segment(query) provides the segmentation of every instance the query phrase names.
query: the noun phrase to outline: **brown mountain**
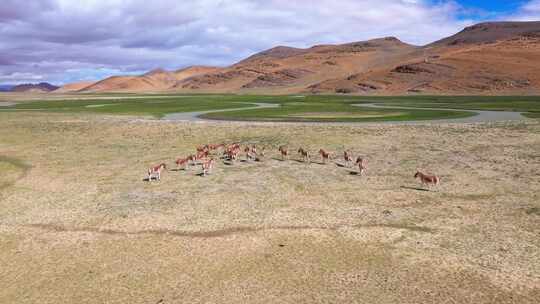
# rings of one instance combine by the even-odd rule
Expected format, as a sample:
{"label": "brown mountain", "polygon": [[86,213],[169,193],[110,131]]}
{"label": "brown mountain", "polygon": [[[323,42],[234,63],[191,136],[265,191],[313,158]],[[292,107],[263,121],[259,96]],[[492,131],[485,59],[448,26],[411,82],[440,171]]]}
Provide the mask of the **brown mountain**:
{"label": "brown mountain", "polygon": [[179,90],[189,91],[222,92],[271,93],[289,93],[305,91],[308,87],[327,79],[343,77],[360,72],[365,72],[380,65],[397,64],[416,51],[417,47],[406,44],[392,37],[339,45],[320,45],[305,49],[278,47],[252,56],[230,67],[213,72],[186,79],[178,83],[175,88]]}
{"label": "brown mountain", "polygon": [[59,87],[50,84],[45,82],[40,82],[42,83],[34,84],[24,84],[18,85],[12,88],[11,91],[14,92],[23,92],[40,93],[44,93],[53,91],[59,88]]}
{"label": "brown mountain", "polygon": [[280,46],[255,54],[231,66],[223,68],[205,67],[193,67],[172,72],[156,70],[140,76],[119,76],[106,79],[83,89],[82,92],[145,92],[149,91],[262,93],[269,94],[309,93],[394,94],[421,93],[440,94],[540,94],[540,22],[492,22],[473,25],[452,36],[424,46],[415,46],[404,43],[393,37],[336,45],[320,45],[305,49]]}
{"label": "brown mountain", "polygon": [[94,84],[96,82],[90,81],[81,81],[83,82],[79,82],[67,84],[53,91],[55,93],[71,93],[79,91]]}
{"label": "brown mountain", "polygon": [[168,71],[161,69],[156,69],[139,76],[114,76],[95,83],[80,90],[79,92],[158,92],[168,90],[176,85],[176,83],[186,78],[215,71],[220,68],[200,66],[194,66],[174,71]]}
{"label": "brown mountain", "polygon": [[382,67],[367,73],[356,73],[344,78],[338,78],[327,80],[310,87],[309,91],[314,93],[333,92],[386,94],[420,93],[441,94],[538,94],[540,90],[540,22],[506,22],[502,23],[486,23],[472,26],[453,36],[423,47],[398,65]]}

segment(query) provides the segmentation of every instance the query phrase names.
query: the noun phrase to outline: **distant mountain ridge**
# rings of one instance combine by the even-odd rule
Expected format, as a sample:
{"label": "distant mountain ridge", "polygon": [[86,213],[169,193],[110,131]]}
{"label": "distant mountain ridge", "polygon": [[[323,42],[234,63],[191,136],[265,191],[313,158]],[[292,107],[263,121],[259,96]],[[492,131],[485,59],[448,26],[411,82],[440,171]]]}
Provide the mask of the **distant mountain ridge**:
{"label": "distant mountain ridge", "polygon": [[43,82],[35,84],[30,83],[17,85],[11,87],[10,92],[44,92],[42,93],[54,91],[59,88],[59,87],[46,82]]}
{"label": "distant mountain ridge", "polygon": [[0,85],[0,92],[10,92],[15,85],[11,85],[5,84],[7,85]]}
{"label": "distant mountain ridge", "polygon": [[84,87],[76,86],[74,92],[164,92],[199,93],[292,94],[298,93],[329,94],[339,93],[392,95],[413,94],[540,94],[540,21],[530,22],[485,22],[468,27],[456,34],[424,46],[416,46],[405,43],[394,37],[388,37],[336,45],[317,45],[307,48],[279,46],[257,53],[228,67],[205,67],[197,66],[175,71],[156,69],[139,76],[113,76]]}

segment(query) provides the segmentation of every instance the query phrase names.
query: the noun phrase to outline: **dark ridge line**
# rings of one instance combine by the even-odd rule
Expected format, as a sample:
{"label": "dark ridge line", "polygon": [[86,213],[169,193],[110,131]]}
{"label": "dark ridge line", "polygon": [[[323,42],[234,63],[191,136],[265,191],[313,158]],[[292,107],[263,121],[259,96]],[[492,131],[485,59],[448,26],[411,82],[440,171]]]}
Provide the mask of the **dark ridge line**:
{"label": "dark ridge line", "polygon": [[160,236],[162,235],[195,238],[214,238],[225,237],[231,235],[257,232],[273,230],[296,231],[301,230],[324,230],[335,231],[344,228],[390,228],[406,230],[415,232],[432,233],[436,230],[428,227],[412,225],[388,224],[361,224],[349,226],[345,225],[335,226],[285,226],[263,227],[253,227],[245,226],[226,228],[221,230],[203,231],[181,231],[165,229],[155,229],[136,231],[123,231],[111,229],[102,229],[91,227],[70,228],[62,225],[48,224],[39,224],[33,224],[23,225],[23,227],[37,228],[39,229],[61,233],[68,232],[86,232],[110,235],[153,235]]}

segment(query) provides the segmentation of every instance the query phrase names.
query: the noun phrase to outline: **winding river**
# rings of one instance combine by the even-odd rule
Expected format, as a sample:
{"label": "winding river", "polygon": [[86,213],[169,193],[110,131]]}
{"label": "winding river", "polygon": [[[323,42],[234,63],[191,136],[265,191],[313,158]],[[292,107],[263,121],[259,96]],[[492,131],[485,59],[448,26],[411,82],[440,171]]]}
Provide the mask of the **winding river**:
{"label": "winding river", "polygon": [[[439,108],[425,108],[397,106],[388,106],[371,103],[367,104],[354,104],[351,106],[371,108],[417,110],[455,111],[475,113],[477,115],[463,118],[440,119],[409,121],[392,121],[370,122],[287,122],[285,123],[302,124],[384,124],[420,124],[443,123],[473,123],[490,122],[513,121],[519,121],[528,120],[520,112],[500,111],[469,110],[461,109]],[[202,115],[210,113],[267,108],[276,108],[281,106],[279,104],[259,103],[252,103],[255,107],[250,107],[193,112],[174,113],[165,115],[162,120],[180,121],[203,122],[239,122],[236,120],[216,120],[199,117]],[[263,123],[277,123],[275,122],[253,121]]]}
{"label": "winding river", "polygon": [[[503,111],[495,111],[473,110],[445,108],[414,107],[398,106],[390,106],[372,103],[364,104],[352,104],[352,106],[370,108],[386,109],[421,110],[452,111],[458,111],[474,113],[476,115],[464,118],[439,119],[410,121],[391,121],[369,122],[286,122],[296,124],[422,124],[445,123],[475,123],[492,122],[515,121],[524,121],[528,119],[519,112]],[[205,111],[173,113],[165,115],[161,120],[178,121],[203,122],[233,122],[238,120],[216,120],[199,117],[202,115],[212,113],[269,108],[276,108],[281,106],[280,104],[262,103],[253,102],[249,103],[252,107],[235,108]],[[7,107],[15,105],[17,102],[11,102],[1,101],[0,107]],[[277,123],[275,122],[253,121],[263,123]],[[30,110],[26,108],[24,111]]]}

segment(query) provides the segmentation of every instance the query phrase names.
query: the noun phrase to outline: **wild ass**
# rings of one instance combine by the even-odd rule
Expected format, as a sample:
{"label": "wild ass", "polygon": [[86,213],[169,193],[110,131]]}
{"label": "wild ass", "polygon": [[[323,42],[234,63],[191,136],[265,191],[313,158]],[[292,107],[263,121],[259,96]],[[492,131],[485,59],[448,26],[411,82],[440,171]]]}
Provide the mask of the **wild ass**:
{"label": "wild ass", "polygon": [[437,185],[440,183],[440,179],[438,176],[432,175],[428,175],[421,172],[417,170],[417,171],[414,176],[415,180],[417,178],[419,178],[423,186]]}
{"label": "wild ass", "polygon": [[215,162],[216,161],[212,158],[211,158],[207,160],[206,159],[203,163],[202,161],[202,170],[203,176],[205,176],[211,172],[214,166]]}
{"label": "wild ass", "polygon": [[164,163],[162,163],[158,165],[150,168],[148,170],[148,181],[153,181],[151,180],[155,178],[158,181],[160,181],[161,173],[162,170],[166,169],[166,164]]}
{"label": "wild ass", "polygon": [[280,154],[283,161],[286,157],[288,160],[289,156],[289,152],[287,147],[285,146],[280,146],[279,149]]}
{"label": "wild ass", "polygon": [[319,152],[319,153],[321,156],[323,164],[326,164],[327,162],[331,157],[332,153],[330,152],[325,151],[324,149],[320,149]]}
{"label": "wild ass", "polygon": [[302,158],[302,159],[305,163],[307,161],[309,163],[310,163],[310,159],[309,152],[300,147],[298,150],[298,152]]}
{"label": "wild ass", "polygon": [[358,166],[360,176],[362,176],[367,168],[366,164],[366,160],[360,157],[358,157],[356,161],[356,165]]}
{"label": "wild ass", "polygon": [[351,165],[353,161],[353,157],[351,152],[346,150],[345,152],[344,150],[344,159],[346,166],[350,166]]}

